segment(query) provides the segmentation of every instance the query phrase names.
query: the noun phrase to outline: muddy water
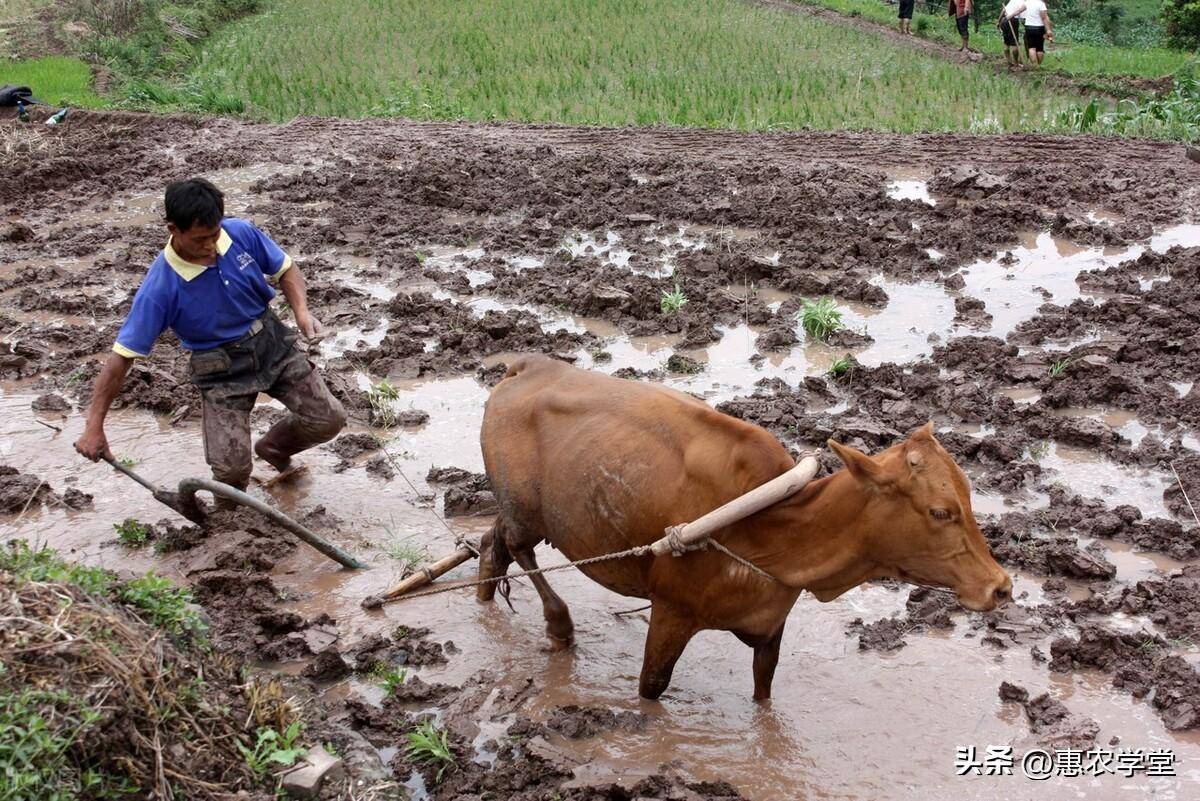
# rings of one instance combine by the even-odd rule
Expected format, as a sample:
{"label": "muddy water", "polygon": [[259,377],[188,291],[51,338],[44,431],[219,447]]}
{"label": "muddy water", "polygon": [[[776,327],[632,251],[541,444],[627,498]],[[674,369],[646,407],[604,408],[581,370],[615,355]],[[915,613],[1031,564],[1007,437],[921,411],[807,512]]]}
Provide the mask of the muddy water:
{"label": "muddy water", "polygon": [[[681,661],[670,689],[659,704],[637,700],[636,685],[647,621],[644,613],[614,616],[641,604],[612,594],[572,570],[554,574],[552,583],[569,603],[577,626],[578,646],[570,653],[544,654],[540,603],[530,585],[517,581],[512,592],[516,615],[502,605],[478,605],[469,590],[409,601],[366,613],[357,602],[399,578],[399,566],[381,552],[396,537],[436,554],[448,550],[452,539],[422,478],[430,465],[482,468],[477,439],[486,391],[470,377],[401,383],[398,406],[430,412],[427,426],[394,432],[388,447],[407,478],[383,483],[357,466],[338,474],[330,470],[337,458],[321,448],[305,456],[311,475],[273,494],[282,509],[299,511],[319,502],[345,523],[338,539],[365,554],[375,567],[366,572],[343,571],[305,547],[277,567],[275,579],[305,615],[329,612],[337,619],[344,643],[400,625],[428,625],[463,651],[446,666],[421,669],[426,681],[462,682],[481,667],[496,671],[513,688],[532,676],[542,688],[522,711],[538,719],[567,703],[642,711],[653,719],[643,734],[613,732],[563,746],[580,758],[594,761],[588,771],[634,774],[678,758],[701,778],[727,778],[751,798],[894,797],[898,786],[933,798],[990,798],[1002,793],[1031,798],[1055,798],[1085,792],[1088,798],[1187,798],[1190,783],[1200,781],[1200,737],[1169,734],[1149,705],[1111,691],[1109,677],[1086,673],[1054,674],[1032,661],[1027,645],[998,650],[982,643],[967,614],[958,614],[953,632],[908,636],[908,645],[894,653],[861,652],[844,628],[857,616],[870,621],[902,612],[906,593],[875,586],[859,588],[828,605],[803,596],[789,620],[773,702],[763,706],[751,702],[750,652],[729,635],[707,631],[695,639]],[[89,561],[132,570],[165,569],[150,552],[129,551],[112,542],[111,524],[128,515],[151,521],[171,514],[105,468],[74,459],[69,444],[81,428],[78,415],[58,421],[66,430],[59,435],[33,423],[28,387],[8,384],[1,397],[0,452],[63,489],[68,478],[96,496],[95,511],[76,513],[48,508],[5,523],[2,531],[48,541]],[[1003,679],[1048,692],[1102,725],[1101,743],[1118,734],[1124,747],[1173,748],[1180,757],[1180,777],[1126,782],[1111,776],[1085,781],[1057,780],[1035,785],[1017,777],[963,779],[953,776],[956,746],[1027,745],[1023,714],[998,702],[995,690]],[[109,429],[115,452],[137,459],[139,471],[165,482],[204,471],[195,424],[176,427],[143,412],[113,414]],[[1176,566],[1163,558],[1132,554],[1119,543],[1107,543],[1124,581]],[[751,332],[733,329],[709,355],[719,361],[742,356]],[[723,388],[745,378],[719,369],[710,377],[680,377],[679,386]],[[452,531],[477,539],[490,523],[485,517],[447,520]],[[1030,604],[1040,600],[1040,577],[1015,575],[1017,595]],[[336,692],[371,697],[375,690],[351,680]],[[541,564],[559,563],[557,552],[540,553]],[[1058,448],[1053,457],[1068,465],[1071,455]],[[449,578],[471,576],[469,563]],[[647,347],[645,359],[670,349]]]}
{"label": "muddy water", "polygon": [[[856,617],[871,621],[902,612],[906,594],[878,586],[861,587],[826,605],[804,595],[788,621],[773,703],[758,706],[751,701],[750,651],[727,634],[705,631],[690,645],[661,704],[637,700],[636,687],[646,626],[645,613],[613,615],[641,604],[606,591],[572,570],[553,574],[552,583],[572,607],[579,646],[569,653],[544,654],[540,603],[528,583],[514,583],[515,615],[502,605],[477,605],[468,590],[363,611],[358,601],[398,580],[401,567],[383,552],[395,540],[419,544],[435,555],[449,550],[456,533],[477,539],[491,522],[485,518],[442,519],[439,494],[423,480],[431,465],[483,469],[477,438],[487,391],[469,376],[398,383],[397,407],[429,412],[425,426],[393,431],[387,447],[403,474],[390,482],[369,475],[360,463],[334,473],[337,457],[323,448],[304,455],[310,474],[271,492],[281,509],[299,512],[320,503],[344,523],[336,538],[372,562],[369,572],[340,571],[311,549],[301,548],[277,567],[274,578],[306,616],[326,611],[337,619],[344,643],[400,625],[430,625],[439,640],[453,640],[462,653],[445,666],[420,670],[427,681],[461,682],[481,668],[492,669],[514,688],[531,675],[542,688],[522,711],[540,719],[562,704],[581,704],[642,711],[653,719],[643,734],[613,732],[562,747],[602,769],[630,776],[677,758],[700,778],[727,779],[752,798],[875,798],[916,795],[935,798],[1191,798],[1200,779],[1200,735],[1169,734],[1150,705],[1111,690],[1111,677],[1085,672],[1054,674],[1032,660],[1027,643],[1000,650],[981,644],[975,616],[960,612],[951,633],[911,634],[907,646],[893,653],[860,652],[845,626]],[[126,517],[155,521],[171,513],[105,466],[90,465],[74,456],[70,444],[83,427],[79,414],[45,417],[65,430],[57,434],[37,424],[28,404],[38,394],[27,384],[0,385],[0,461],[43,476],[58,492],[72,485],[95,495],[95,509],[78,513],[51,506],[0,520],[0,537],[26,536],[108,567],[176,573],[172,561],[116,545],[111,525]],[[1033,783],[1019,777],[955,778],[955,747],[1028,744],[1024,715],[995,696],[1002,679],[1050,693],[1101,724],[1100,745],[1118,735],[1124,748],[1171,748],[1179,755],[1178,778],[1124,780],[1114,776]],[[1070,247],[1038,233],[1013,252],[1015,263],[985,262],[966,268],[966,294],[982,298],[995,318],[988,332],[1002,336],[1034,313],[1046,293],[1059,304],[1079,296],[1075,275],[1131,255]],[[938,284],[880,280],[892,301],[883,310],[844,303],[846,322],[876,339],[856,354],[863,363],[906,362],[930,353],[929,334],[953,335],[954,297]],[[666,384],[719,401],[748,391],[762,377],[779,377],[791,384],[826,368],[841,352],[813,343],[753,363],[755,330],[742,324],[724,328],[720,342],[690,354],[705,367],[697,376],[667,376]],[[115,453],[138,460],[135,469],[164,484],[206,473],[195,422],[175,426],[146,412],[114,412],[107,430]],[[1161,515],[1165,477],[1110,463],[1090,452],[1050,444],[1042,461],[1075,490]],[[549,325],[562,325],[604,336],[611,361],[595,365],[600,370],[661,368],[679,340],[670,336],[630,338],[608,323],[527,306]],[[1135,581],[1180,563],[1103,540],[1122,581]],[[638,244],[602,233],[581,235],[567,247],[627,266]],[[465,271],[474,286],[488,281],[470,265],[484,255],[479,248],[426,248],[433,267]],[[383,340],[388,322],[340,331],[324,345],[323,357]],[[657,242],[668,254],[719,236],[753,238],[755,231],[713,231],[683,226]],[[103,210],[104,220],[146,225],[157,212],[151,196],[137,196]],[[248,187],[266,171],[248,168],[218,175],[237,214],[251,202]],[[1132,440],[1146,434],[1138,420],[1091,409],[1070,412],[1100,416]],[[999,497],[977,494],[973,502],[980,513],[1039,507],[1042,497],[1014,505]],[[1041,601],[1041,576],[1016,573],[1016,597],[1027,605]],[[1200,241],[1200,227],[1185,226],[1156,235],[1150,247]],[[891,185],[891,195],[934,204],[923,182],[905,179]],[[346,283],[384,300],[396,289],[347,275]],[[378,701],[378,692],[353,680],[332,690]],[[475,312],[513,307],[485,296],[469,304]],[[535,256],[513,254],[503,257],[530,270],[541,262]],[[500,732],[496,721],[482,721],[480,735]],[[541,564],[559,563],[559,554],[545,549]],[[1021,389],[1015,399],[1031,403],[1037,398]],[[470,577],[469,563],[448,578]],[[780,304],[789,298],[781,293],[763,299]],[[653,269],[671,270],[668,258]]]}

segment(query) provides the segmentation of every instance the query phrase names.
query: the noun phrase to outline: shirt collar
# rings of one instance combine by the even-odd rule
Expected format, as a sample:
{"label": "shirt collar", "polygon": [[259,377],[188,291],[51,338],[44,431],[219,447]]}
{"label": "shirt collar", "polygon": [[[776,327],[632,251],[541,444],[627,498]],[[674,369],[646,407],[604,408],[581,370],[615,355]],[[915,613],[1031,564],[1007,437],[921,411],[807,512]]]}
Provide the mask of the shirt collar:
{"label": "shirt collar", "polygon": [[[163,252],[164,258],[172,269],[184,280],[189,282],[201,274],[209,266],[192,263],[185,260],[177,254],[172,245],[170,236]],[[223,227],[216,243],[216,250],[219,256],[224,256],[233,242]]]}

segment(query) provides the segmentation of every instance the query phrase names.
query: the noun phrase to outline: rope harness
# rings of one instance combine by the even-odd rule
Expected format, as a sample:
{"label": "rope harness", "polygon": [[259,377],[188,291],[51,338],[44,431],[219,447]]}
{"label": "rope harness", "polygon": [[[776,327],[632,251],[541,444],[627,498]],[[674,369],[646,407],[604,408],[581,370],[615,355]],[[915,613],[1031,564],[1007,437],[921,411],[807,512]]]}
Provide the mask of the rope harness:
{"label": "rope harness", "polygon": [[[432,589],[408,593],[388,600],[392,603],[416,598],[436,595],[456,590],[502,582],[525,577],[597,563],[625,558],[651,555],[651,545],[647,544],[621,551],[550,566],[484,579],[460,582]],[[678,531],[683,526],[673,526],[668,531],[668,536],[673,536],[672,545],[672,555],[679,556],[688,552],[704,550],[710,547],[726,555],[765,580],[781,583],[780,580],[743,557],[731,551],[720,543],[710,538],[692,545],[684,545],[678,541]],[[502,595],[507,600],[509,593],[502,591]]]}

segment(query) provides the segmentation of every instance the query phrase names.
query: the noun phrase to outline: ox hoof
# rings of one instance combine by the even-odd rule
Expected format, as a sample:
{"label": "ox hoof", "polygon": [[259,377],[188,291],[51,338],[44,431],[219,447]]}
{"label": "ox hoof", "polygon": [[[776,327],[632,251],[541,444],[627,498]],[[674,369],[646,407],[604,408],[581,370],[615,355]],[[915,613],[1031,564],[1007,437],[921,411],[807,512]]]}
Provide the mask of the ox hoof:
{"label": "ox hoof", "polygon": [[548,636],[548,642],[542,646],[540,650],[545,653],[555,653],[571,649],[574,645],[575,641],[573,636],[569,636],[564,638]]}

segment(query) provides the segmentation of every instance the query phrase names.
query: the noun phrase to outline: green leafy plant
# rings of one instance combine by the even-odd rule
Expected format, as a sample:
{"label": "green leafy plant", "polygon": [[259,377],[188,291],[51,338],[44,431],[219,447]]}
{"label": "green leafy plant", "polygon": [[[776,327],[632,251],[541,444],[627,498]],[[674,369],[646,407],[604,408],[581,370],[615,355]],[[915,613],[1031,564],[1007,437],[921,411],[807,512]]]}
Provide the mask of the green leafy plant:
{"label": "green leafy plant", "polygon": [[306,753],[306,749],[297,743],[302,727],[301,721],[296,720],[281,732],[269,727],[262,727],[257,730],[255,743],[252,748],[239,741],[235,744],[253,774],[260,778],[264,777],[273,766],[287,767],[293,765],[299,757]]}
{"label": "green leafy plant", "polygon": [[438,728],[432,720],[425,720],[412,732],[408,734],[408,743],[406,750],[409,757],[415,763],[437,767],[436,781],[440,782],[446,770],[455,768],[457,764],[450,748],[447,732]]}
{"label": "green leafy plant", "polygon": [[139,789],[126,779],[91,769],[77,771],[70,759],[70,751],[89,728],[103,717],[100,711],[81,704],[80,699],[65,691],[50,691],[24,688],[19,691],[0,692],[0,755],[0,798],[4,801],[73,801],[77,798],[114,799],[129,795]]}
{"label": "green leafy plant", "polygon": [[75,584],[91,595],[101,595],[107,593],[113,582],[112,574],[103,569],[66,562],[52,549],[47,546],[34,551],[25,540],[15,540],[0,548],[0,569],[13,574],[17,578],[35,582],[55,582]]}
{"label": "green leafy plant", "polygon": [[796,315],[807,335],[811,338],[819,340],[824,340],[833,333],[844,328],[842,314],[837,308],[835,301],[831,298],[826,297],[818,300],[801,299],[802,308]]}
{"label": "green leafy plant", "polygon": [[113,525],[121,544],[131,548],[140,548],[148,541],[150,532],[148,527],[133,518],[127,518],[122,523]]}
{"label": "green leafy plant", "polygon": [[174,634],[203,634],[207,626],[192,606],[193,598],[189,590],[177,587],[168,579],[148,573],[143,577],[127,582],[118,589],[117,594],[120,599],[140,609],[145,620]]}
{"label": "green leafy plant", "polygon": [[1062,113],[1059,118],[1060,124],[1067,129],[1082,133],[1114,134],[1124,136],[1156,136],[1194,141],[1200,138],[1200,82],[1193,69],[1188,68],[1176,76],[1170,91],[1147,99],[1126,99],[1111,107],[1094,98],[1085,105],[1077,106]]}
{"label": "green leafy plant", "polygon": [[134,467],[138,464],[138,460],[131,457],[125,456],[117,458],[117,462],[121,465],[130,468]]}
{"label": "green leafy plant", "polygon": [[394,667],[382,662],[376,665],[373,672],[378,681],[378,686],[385,690],[385,695],[390,696],[394,694],[396,690],[407,682],[408,673],[406,669]]}
{"label": "green leafy plant", "polygon": [[677,313],[688,303],[688,299],[677,282],[672,291],[665,290],[661,290],[660,305],[661,312],[666,315],[672,315]]}

